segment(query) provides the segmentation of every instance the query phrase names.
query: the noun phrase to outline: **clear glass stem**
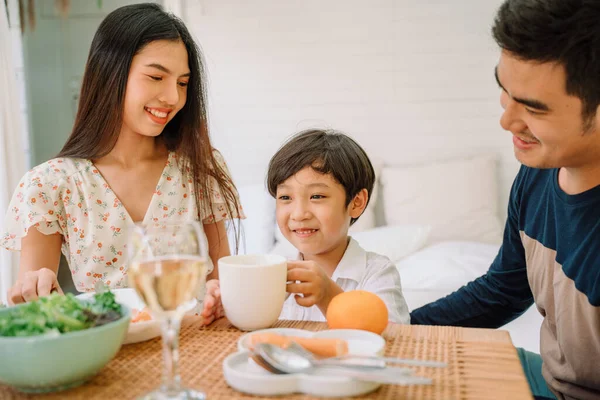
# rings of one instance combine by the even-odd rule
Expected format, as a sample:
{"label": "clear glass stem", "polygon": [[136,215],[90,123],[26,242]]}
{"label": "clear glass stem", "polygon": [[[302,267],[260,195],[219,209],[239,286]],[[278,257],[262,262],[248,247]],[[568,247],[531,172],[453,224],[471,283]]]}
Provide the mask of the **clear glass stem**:
{"label": "clear glass stem", "polygon": [[177,395],[181,390],[181,381],[178,368],[179,356],[178,346],[179,344],[179,334],[181,321],[181,317],[177,316],[175,317],[167,317],[163,320],[162,327],[162,336],[163,350],[164,366],[161,391],[169,395]]}

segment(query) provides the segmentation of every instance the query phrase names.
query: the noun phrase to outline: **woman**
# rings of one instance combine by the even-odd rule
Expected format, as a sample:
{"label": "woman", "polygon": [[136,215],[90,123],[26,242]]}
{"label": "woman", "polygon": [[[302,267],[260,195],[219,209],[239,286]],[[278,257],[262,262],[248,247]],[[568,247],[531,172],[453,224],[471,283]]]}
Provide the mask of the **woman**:
{"label": "woman", "polygon": [[[9,292],[9,302],[16,303],[33,300],[55,290],[61,292],[56,278],[61,250],[67,257],[76,288],[80,291],[92,291],[98,280],[111,288],[126,287],[125,228],[135,222],[155,222],[188,219],[201,220],[208,241],[210,257],[215,267],[207,278],[218,278],[217,259],[230,253],[224,219],[244,217],[237,193],[221,155],[211,147],[207,127],[204,75],[200,52],[182,21],[163,11],[157,4],[138,4],[120,8],[109,14],[100,25],[92,43],[83,79],[79,107],[72,133],[57,158],[35,167],[22,178],[9,207],[7,232],[0,238],[0,246],[21,252],[18,280]],[[217,309],[206,315],[221,316]],[[208,300],[208,307],[215,304]]]}

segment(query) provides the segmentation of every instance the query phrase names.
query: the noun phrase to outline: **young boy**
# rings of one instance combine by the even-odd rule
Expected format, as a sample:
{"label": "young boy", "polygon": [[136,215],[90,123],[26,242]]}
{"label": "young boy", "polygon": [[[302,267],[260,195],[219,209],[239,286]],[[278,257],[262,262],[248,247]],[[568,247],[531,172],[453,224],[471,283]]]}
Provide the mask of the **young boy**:
{"label": "young boy", "polygon": [[273,157],[269,164],[267,182],[269,192],[276,200],[276,217],[279,228],[284,236],[299,252],[298,261],[288,261],[288,280],[287,291],[293,294],[285,302],[280,319],[325,321],[324,316],[330,302],[335,295],[350,290],[367,290],[377,295],[387,304],[390,322],[407,324],[410,320],[407,306],[401,290],[400,276],[395,266],[387,257],[366,251],[348,235],[349,228],[360,216],[368,204],[375,180],[375,173],[367,154],[354,140],[339,132],[316,130],[310,130],[299,133],[286,142]]}

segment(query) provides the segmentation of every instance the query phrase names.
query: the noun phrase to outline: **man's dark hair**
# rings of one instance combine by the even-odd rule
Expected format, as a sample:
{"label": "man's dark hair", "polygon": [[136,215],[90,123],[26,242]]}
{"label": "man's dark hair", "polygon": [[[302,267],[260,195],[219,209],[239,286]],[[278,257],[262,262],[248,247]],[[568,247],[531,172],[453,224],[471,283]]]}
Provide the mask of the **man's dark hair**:
{"label": "man's dark hair", "polygon": [[[276,153],[270,161],[267,176],[267,186],[270,194],[275,197],[279,185],[309,165],[313,170],[323,174],[331,174],[334,179],[345,188],[346,195],[345,205],[348,206],[354,197],[363,189],[367,190],[370,199],[375,180],[375,172],[367,154],[361,146],[348,136],[340,132],[329,130],[308,130],[299,133],[290,138]],[[352,218],[351,225],[359,218]]]}
{"label": "man's dark hair", "polygon": [[566,73],[566,92],[580,98],[583,106],[582,117],[586,125],[590,124],[600,103],[600,0],[506,0],[498,10],[492,30],[493,37],[499,46],[516,57],[525,61],[556,62],[564,66]]}

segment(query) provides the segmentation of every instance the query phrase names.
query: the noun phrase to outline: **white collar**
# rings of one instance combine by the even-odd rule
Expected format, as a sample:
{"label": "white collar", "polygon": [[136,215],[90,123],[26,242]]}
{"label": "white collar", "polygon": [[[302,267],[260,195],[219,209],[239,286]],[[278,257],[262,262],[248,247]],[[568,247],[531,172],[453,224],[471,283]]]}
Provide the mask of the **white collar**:
{"label": "white collar", "polygon": [[[343,256],[335,269],[331,278],[335,283],[338,278],[352,280],[359,282],[363,276],[366,267],[367,259],[367,252],[361,247],[357,241],[350,237],[348,245]],[[302,254],[298,253],[297,260],[303,260]]]}

